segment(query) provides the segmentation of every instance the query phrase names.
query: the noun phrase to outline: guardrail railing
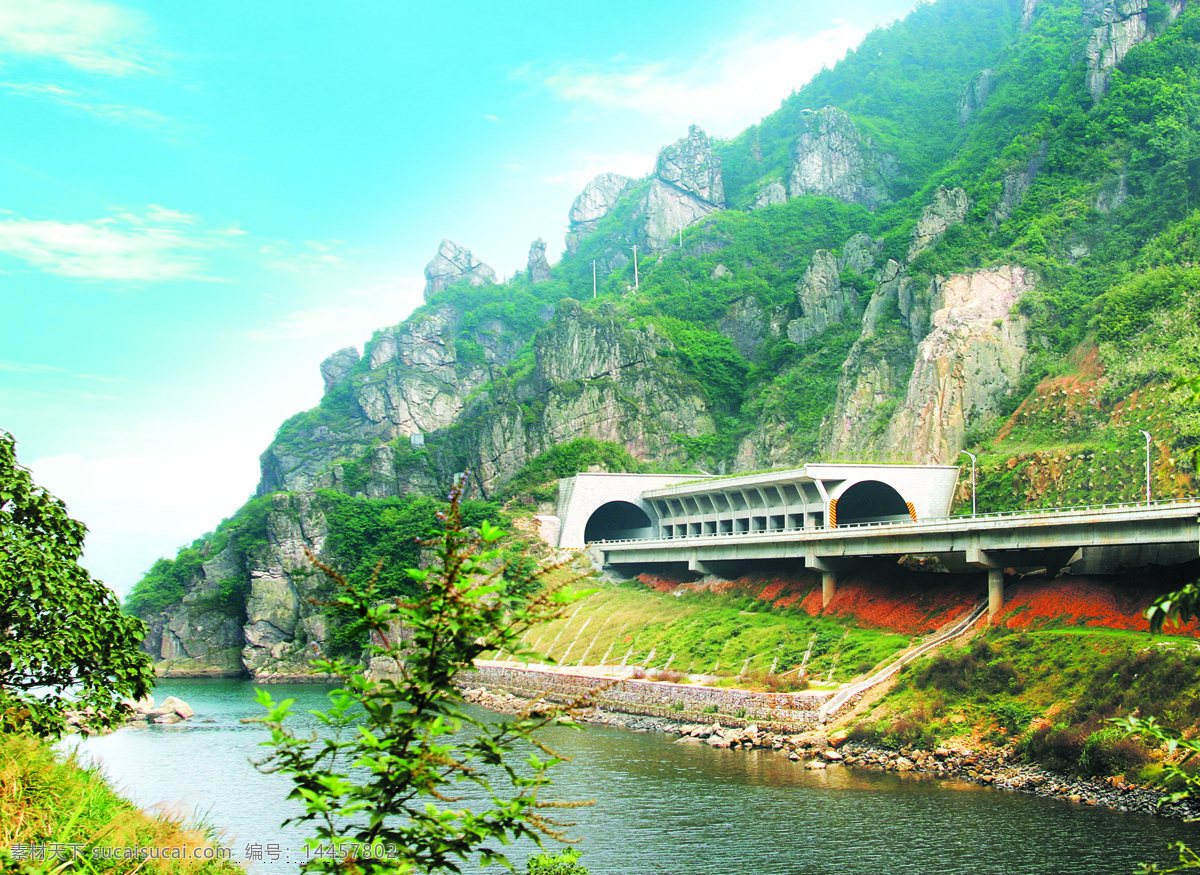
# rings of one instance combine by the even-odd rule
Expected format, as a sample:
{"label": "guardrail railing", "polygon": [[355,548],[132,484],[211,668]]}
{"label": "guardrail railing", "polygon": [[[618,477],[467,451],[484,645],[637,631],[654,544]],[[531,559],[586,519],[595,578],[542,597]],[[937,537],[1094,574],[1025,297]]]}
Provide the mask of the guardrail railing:
{"label": "guardrail railing", "polygon": [[1099,512],[1150,510],[1193,504],[1200,510],[1200,498],[1163,499],[1150,502],[1133,502],[1070,506],[931,517],[917,522],[910,519],[850,523],[804,527],[791,527],[750,531],[715,532],[680,535],[670,537],[613,539],[589,542],[588,546],[604,546],[618,544],[668,543],[698,539],[713,539],[739,537],[765,537],[798,533],[831,533],[869,529],[892,528],[910,530],[916,528],[932,528],[956,523],[982,521],[1013,521],[1021,519],[1035,519],[1048,516],[1086,515]]}

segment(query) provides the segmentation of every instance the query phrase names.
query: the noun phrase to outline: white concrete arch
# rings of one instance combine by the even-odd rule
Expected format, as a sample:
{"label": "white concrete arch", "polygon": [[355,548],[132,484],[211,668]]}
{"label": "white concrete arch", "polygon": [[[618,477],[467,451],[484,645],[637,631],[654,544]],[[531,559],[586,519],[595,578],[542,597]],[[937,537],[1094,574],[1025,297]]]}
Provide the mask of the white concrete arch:
{"label": "white concrete arch", "polygon": [[652,529],[657,530],[658,516],[653,506],[643,498],[643,492],[697,479],[697,475],[679,474],[671,475],[612,473],[582,473],[559,481],[558,515],[560,522],[558,545],[563,548],[581,548],[585,546],[585,533],[589,521],[600,508],[613,502],[628,502],[643,511],[650,520]]}

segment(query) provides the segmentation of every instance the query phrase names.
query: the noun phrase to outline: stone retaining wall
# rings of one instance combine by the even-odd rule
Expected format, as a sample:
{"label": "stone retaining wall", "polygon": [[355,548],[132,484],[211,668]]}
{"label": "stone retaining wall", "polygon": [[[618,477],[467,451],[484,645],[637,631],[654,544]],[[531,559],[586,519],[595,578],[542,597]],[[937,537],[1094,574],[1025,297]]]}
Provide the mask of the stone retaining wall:
{"label": "stone retaining wall", "polygon": [[461,673],[456,683],[463,688],[482,687],[492,691],[506,691],[523,698],[544,698],[561,704],[589,696],[593,704],[612,710],[676,720],[718,722],[723,725],[744,726],[752,723],[772,729],[798,731],[822,724],[819,707],[832,697],[832,692],[762,693],[740,690],[631,679],[619,680],[526,668],[485,665]]}

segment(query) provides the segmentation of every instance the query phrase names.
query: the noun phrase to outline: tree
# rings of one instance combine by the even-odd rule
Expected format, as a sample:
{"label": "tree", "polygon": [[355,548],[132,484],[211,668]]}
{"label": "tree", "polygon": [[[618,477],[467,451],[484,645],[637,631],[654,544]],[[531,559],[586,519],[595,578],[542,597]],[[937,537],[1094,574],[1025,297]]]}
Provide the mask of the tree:
{"label": "tree", "polygon": [[115,594],[78,565],[87,527],[70,517],[64,504],[35,484],[29,471],[17,464],[14,437],[0,431],[0,731],[28,730],[43,736],[56,737],[63,732],[68,710],[85,714],[88,725],[97,729],[119,724],[131,711],[120,702],[124,697],[143,698],[154,680],[149,657],[138,648],[146,629],[139,619],[123,614]]}
{"label": "tree", "polygon": [[[459,871],[459,863],[478,855],[480,864],[507,860],[492,843],[506,844],[516,838],[561,837],[560,827],[541,813],[550,804],[537,797],[558,757],[532,735],[550,722],[572,723],[571,711],[538,703],[514,717],[493,723],[465,713],[453,677],[484,652],[527,653],[520,640],[532,625],[555,616],[572,597],[560,586],[541,587],[530,596],[527,582],[511,580],[493,547],[501,532],[485,521],[476,532],[463,527],[460,486],[451,492],[449,509],[439,515],[445,531],[427,545],[434,556],[428,569],[407,571],[420,593],[381,599],[376,578],[360,586],[311,556],[312,561],[340,589],[334,603],[352,613],[369,634],[372,665],[389,667],[383,674],[363,674],[361,666],[340,658],[316,661],[315,670],[344,677],[344,687],[330,693],[331,708],[312,712],[329,731],[322,736],[297,736],[284,726],[294,699],[275,703],[266,691],[259,691],[273,751],[258,767],[265,772],[288,774],[295,785],[289,796],[303,803],[305,811],[284,823],[311,822],[317,834],[307,842],[306,872]],[[450,793],[457,783],[487,795],[487,810],[473,812]],[[532,750],[523,763],[514,763],[514,745]]]}

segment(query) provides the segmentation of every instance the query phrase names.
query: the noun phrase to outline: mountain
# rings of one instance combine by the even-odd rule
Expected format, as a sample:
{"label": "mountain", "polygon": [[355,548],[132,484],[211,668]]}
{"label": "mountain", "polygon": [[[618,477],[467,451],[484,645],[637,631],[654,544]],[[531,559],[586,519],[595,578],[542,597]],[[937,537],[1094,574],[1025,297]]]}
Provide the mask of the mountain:
{"label": "mountain", "polygon": [[128,607],[152,622],[148,648],[169,670],[285,677],[304,673],[311,654],[336,643],[338,623],[321,601],[301,553],[305,543],[353,573],[366,573],[380,555],[406,562],[401,545],[382,546],[400,518],[415,526],[458,472],[466,472],[483,514],[497,514],[496,500],[549,498],[539,483],[589,466],[735,472],[835,459],[954,463],[965,448],[979,456],[979,509],[1138,498],[1144,489],[1142,429],[1151,435],[1153,486],[1157,496],[1191,494],[1200,420],[1188,382],[1200,374],[1200,132],[1200,13],[1180,0],[939,0],[870,35],[846,58],[783,101],[779,110],[730,140],[714,140],[696,126],[660,151],[654,172],[642,180],[604,173],[586,186],[571,208],[565,255],[549,267],[543,240],[532,243],[527,271],[504,283],[463,245],[445,240],[426,268],[425,304],[401,324],[378,330],[363,348],[338,350],[320,365],[326,391],[318,407],[287,419],[262,457],[258,498],[173,560],[162,560],[135,589]]}

